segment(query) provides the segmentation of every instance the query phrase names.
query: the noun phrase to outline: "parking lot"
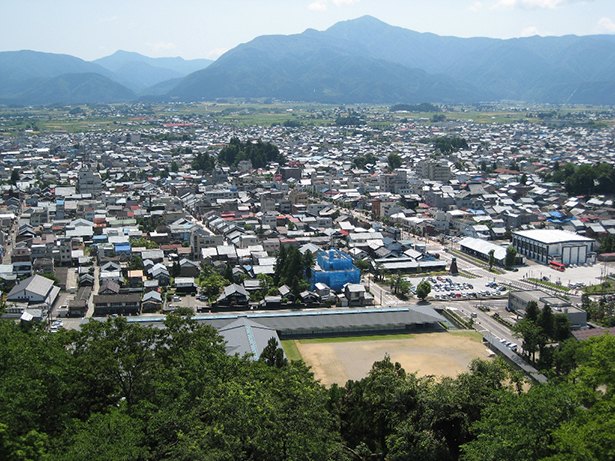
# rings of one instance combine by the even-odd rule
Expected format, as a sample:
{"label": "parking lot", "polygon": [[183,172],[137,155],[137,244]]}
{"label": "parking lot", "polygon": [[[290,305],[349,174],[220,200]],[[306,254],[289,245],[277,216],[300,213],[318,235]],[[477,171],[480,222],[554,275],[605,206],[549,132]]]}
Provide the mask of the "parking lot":
{"label": "parking lot", "polygon": [[493,281],[485,281],[482,279],[468,279],[461,277],[454,278],[439,276],[437,277],[430,277],[426,279],[431,283],[432,289],[430,296],[436,300],[464,300],[497,298],[507,296],[507,288]]}
{"label": "parking lot", "polygon": [[209,304],[199,295],[183,295],[176,294],[172,298],[166,305],[167,310],[171,310],[182,307],[189,308],[197,312],[205,311],[209,309]]}

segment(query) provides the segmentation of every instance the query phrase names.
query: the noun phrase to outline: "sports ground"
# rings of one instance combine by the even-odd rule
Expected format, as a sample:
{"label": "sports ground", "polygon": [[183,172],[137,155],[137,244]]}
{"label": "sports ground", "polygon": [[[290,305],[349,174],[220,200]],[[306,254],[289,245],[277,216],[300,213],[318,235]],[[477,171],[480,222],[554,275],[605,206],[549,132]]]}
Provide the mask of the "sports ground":
{"label": "sports ground", "polygon": [[322,338],[283,341],[283,346],[288,357],[292,360],[303,359],[311,368],[316,378],[324,385],[338,384],[343,385],[348,379],[357,380],[366,376],[374,362],[382,359],[388,353],[392,361],[400,363],[407,372],[416,372],[418,376],[454,377],[467,370],[471,361],[477,358],[486,359],[490,356],[478,333],[465,331],[394,335]]}

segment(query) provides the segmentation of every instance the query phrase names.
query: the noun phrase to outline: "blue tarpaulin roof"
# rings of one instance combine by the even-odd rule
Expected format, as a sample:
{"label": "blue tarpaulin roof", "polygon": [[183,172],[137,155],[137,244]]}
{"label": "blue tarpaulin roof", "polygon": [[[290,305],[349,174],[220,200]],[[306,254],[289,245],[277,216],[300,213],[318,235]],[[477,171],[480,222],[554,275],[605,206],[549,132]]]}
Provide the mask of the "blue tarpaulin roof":
{"label": "blue tarpaulin roof", "polygon": [[128,243],[117,243],[114,245],[114,249],[116,253],[119,252],[131,252],[131,245]]}

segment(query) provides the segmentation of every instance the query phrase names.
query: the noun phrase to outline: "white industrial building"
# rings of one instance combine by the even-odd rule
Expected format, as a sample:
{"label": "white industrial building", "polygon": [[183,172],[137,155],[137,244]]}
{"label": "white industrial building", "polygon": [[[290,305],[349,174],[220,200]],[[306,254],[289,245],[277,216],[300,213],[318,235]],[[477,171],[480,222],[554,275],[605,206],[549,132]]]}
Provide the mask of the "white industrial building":
{"label": "white industrial building", "polygon": [[530,259],[546,264],[552,261],[556,261],[568,265],[575,264],[575,265],[591,263],[595,262],[596,255],[594,251],[596,245],[596,241],[590,238],[573,233],[560,230],[537,229],[533,230],[517,231],[512,233],[512,244],[519,253]]}

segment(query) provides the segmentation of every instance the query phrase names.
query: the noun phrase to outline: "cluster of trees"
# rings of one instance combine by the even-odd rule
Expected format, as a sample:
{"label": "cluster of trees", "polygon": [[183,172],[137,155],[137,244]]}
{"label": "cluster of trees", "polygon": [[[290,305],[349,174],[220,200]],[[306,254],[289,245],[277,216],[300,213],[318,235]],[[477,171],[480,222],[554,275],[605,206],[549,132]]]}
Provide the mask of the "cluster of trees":
{"label": "cluster of trees", "polygon": [[11,170],[10,183],[10,184],[14,185],[18,184],[17,183],[20,179],[20,174],[18,169],[14,168]]}
{"label": "cluster of trees", "polygon": [[291,246],[281,245],[276,261],[273,278],[273,282],[276,287],[287,285],[293,294],[297,296],[309,287],[309,280],[312,276],[312,269],[315,263],[314,255],[308,250],[303,254],[295,247]]}
{"label": "cluster of trees", "polygon": [[282,126],[289,128],[298,128],[302,126],[302,124],[300,121],[296,120],[287,120],[283,122]]}
{"label": "cluster of trees", "polygon": [[228,264],[221,267],[217,268],[208,263],[202,263],[199,275],[196,280],[197,285],[201,288],[201,293],[205,295],[210,303],[215,302],[226,286],[240,280],[235,280],[232,267]]}
{"label": "cluster of trees", "polygon": [[216,166],[216,162],[214,156],[213,156],[206,152],[199,152],[193,159],[191,163],[191,167],[196,170],[201,171],[210,172],[214,170]]}
{"label": "cluster of trees", "polygon": [[400,167],[403,163],[402,159],[400,155],[396,153],[390,153],[387,157],[387,163],[390,170],[393,171]]}
{"label": "cluster of trees", "polygon": [[192,135],[184,133],[185,134],[167,133],[153,135],[153,140],[156,141],[190,141],[194,138]]}
{"label": "cluster of trees", "polygon": [[[407,460],[411,459],[484,461],[509,460],[516,461],[553,460],[608,460],[613,458],[615,447],[611,431],[615,423],[613,389],[615,364],[602,362],[615,359],[615,337],[605,336],[584,343],[568,342],[569,368],[565,375],[553,377],[549,385],[534,385],[529,388],[520,375],[510,370],[501,361],[488,362],[474,361],[467,372],[454,379],[448,377],[438,381],[430,377],[422,378],[407,373],[388,358],[374,364],[368,376],[360,381],[350,381],[343,387],[333,386],[330,391],[330,406],[340,429],[343,444],[352,454],[354,459]],[[601,385],[609,390],[603,393]]]}
{"label": "cluster of trees", "polygon": [[172,314],[163,328],[150,328],[128,323],[124,318],[88,323],[79,331],[63,331],[53,334],[38,330],[26,331],[13,322],[0,322],[0,340],[3,346],[0,368],[0,460],[191,460],[198,459],[239,460],[334,459],[340,443],[327,407],[327,394],[302,363],[286,364],[273,349],[262,361],[227,356],[223,342],[214,329]]}
{"label": "cluster of trees", "polygon": [[604,163],[575,165],[570,162],[560,166],[559,162],[555,162],[552,173],[548,176],[547,180],[564,184],[566,190],[569,194],[576,195],[589,195],[598,193],[611,194],[615,188],[615,169],[612,164]]}
{"label": "cluster of trees", "polygon": [[[546,304],[541,311],[535,301],[530,301],[527,305],[525,315],[523,319],[516,323],[513,329],[518,336],[522,338],[523,342],[522,346],[525,357],[540,368],[549,369],[553,364],[553,360],[554,352],[558,349],[551,343],[560,343],[571,337],[571,330],[569,321],[567,315],[559,313],[554,314],[550,306]],[[539,360],[536,359],[536,353],[538,353]]]}
{"label": "cluster of trees", "polygon": [[165,220],[161,214],[152,214],[150,215],[136,218],[138,226],[142,232],[148,233],[156,231],[160,227],[165,225]]}
{"label": "cluster of trees", "polygon": [[336,126],[360,126],[365,124],[365,121],[359,116],[355,114],[351,114],[346,116],[340,116],[336,117],[335,122],[334,122]]}
{"label": "cluster of trees", "polygon": [[287,159],[280,153],[278,148],[273,143],[265,142],[259,139],[256,143],[249,141],[243,142],[234,136],[227,145],[222,149],[218,155],[218,159],[222,162],[230,166],[236,166],[241,160],[250,160],[252,164],[253,168],[263,168],[272,162],[276,162],[280,164],[285,164]]}
{"label": "cluster of trees", "polygon": [[424,301],[431,292],[431,285],[428,280],[423,280],[417,285],[416,292],[416,296],[422,301]]}
{"label": "cluster of trees", "polygon": [[442,137],[436,137],[431,140],[435,149],[445,155],[453,153],[458,151],[462,149],[468,149],[468,145],[466,139],[460,137],[454,136],[444,136]]}
{"label": "cluster of trees", "polygon": [[267,296],[274,296],[278,294],[278,288],[275,284],[272,276],[265,274],[258,274],[257,278],[260,284],[260,288],[250,294],[251,301],[259,301],[263,300]]}
{"label": "cluster of trees", "polygon": [[512,246],[508,246],[506,250],[505,259],[505,266],[507,269],[511,269],[515,264],[516,259],[517,255],[517,250]]}
{"label": "cluster of trees", "polygon": [[159,245],[155,242],[152,240],[148,239],[144,237],[130,237],[129,241],[132,247],[143,247],[147,249],[158,249]]}
{"label": "cluster of trees", "polygon": [[416,377],[388,358],[375,363],[365,378],[325,389],[302,362],[287,362],[275,341],[270,341],[259,360],[226,355],[223,342],[214,329],[177,314],[168,315],[164,328],[150,328],[119,318],[87,323],[78,331],[61,331],[55,334],[34,328],[24,328],[13,322],[0,322],[0,343],[4,345],[0,362],[0,459],[13,460],[234,460],[354,460],[499,461],[612,460],[615,456],[613,430],[615,423],[615,337],[607,335],[583,342],[565,341],[566,369],[545,385],[531,385],[500,361],[474,361],[467,372],[453,378]]}
{"label": "cluster of trees", "polygon": [[600,244],[598,252],[601,253],[610,253],[615,252],[615,238],[612,234],[608,234],[604,237],[599,239],[599,244]]}
{"label": "cluster of trees", "polygon": [[588,295],[582,295],[582,307],[587,312],[588,320],[606,327],[615,327],[615,299],[611,298],[610,300],[603,296],[597,301],[592,301]]}
{"label": "cluster of trees", "polygon": [[410,292],[412,288],[412,283],[405,278],[402,274],[398,274],[390,279],[390,288],[395,295],[403,298],[407,297]]}
{"label": "cluster of trees", "polygon": [[497,164],[494,160],[489,166],[485,160],[481,160],[479,167],[480,167],[481,172],[490,173],[492,173],[496,168],[497,170]]}
{"label": "cluster of trees", "polygon": [[398,112],[402,111],[411,112],[441,112],[442,110],[440,107],[430,103],[421,103],[419,104],[396,104],[390,107],[390,112]]}
{"label": "cluster of trees", "polygon": [[173,157],[177,156],[188,155],[192,155],[193,153],[193,149],[189,146],[178,146],[180,147],[175,147],[171,149],[171,154]]}
{"label": "cluster of trees", "polygon": [[[516,259],[517,254],[517,250],[512,246],[508,246],[506,250],[505,258],[504,262],[506,269],[510,269],[514,267]],[[494,265],[496,261],[495,258],[495,250],[491,249],[488,254],[489,256],[488,263],[489,267],[489,271],[492,271]]]}
{"label": "cluster of trees", "polygon": [[353,159],[353,163],[356,168],[363,169],[366,165],[370,164],[374,164],[376,163],[378,159],[375,155],[371,153],[366,153],[368,154],[358,156]]}

